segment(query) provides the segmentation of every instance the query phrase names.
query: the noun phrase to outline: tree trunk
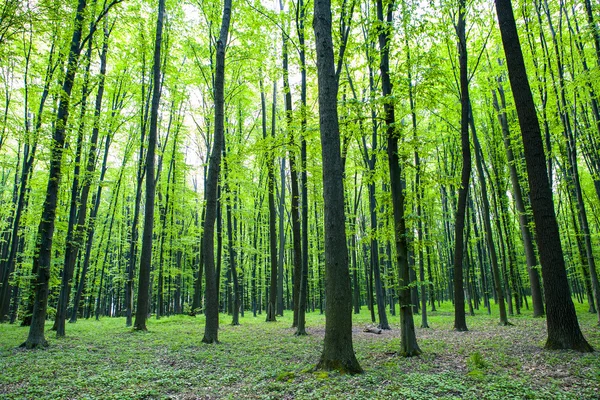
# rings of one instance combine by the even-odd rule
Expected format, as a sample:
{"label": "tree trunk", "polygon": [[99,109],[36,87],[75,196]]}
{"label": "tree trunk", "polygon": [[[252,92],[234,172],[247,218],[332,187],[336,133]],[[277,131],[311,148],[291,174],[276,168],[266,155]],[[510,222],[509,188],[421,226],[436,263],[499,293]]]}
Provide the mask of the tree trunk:
{"label": "tree trunk", "polygon": [[338,82],[335,74],[332,35],[331,4],[329,0],[315,0],[313,26],[316,40],[320,134],[322,147],[324,215],[325,227],[325,273],[326,319],[324,347],[316,369],[335,370],[347,373],[361,373],[362,369],[357,361],[352,344],[352,311],[350,278],[348,268],[348,255],[345,229],[344,198],[337,103]]}
{"label": "tree trunk", "polygon": [[[506,307],[504,293],[501,282],[502,282],[492,230],[490,218],[484,216],[491,216],[490,209],[487,185],[483,168],[483,156],[480,144],[478,139],[473,120],[472,111],[469,122],[472,130],[475,153],[476,168],[479,179],[481,193],[483,222],[485,237],[491,263],[493,278],[494,276],[494,287],[496,294],[499,308],[500,320],[500,325],[509,325],[506,311]],[[471,108],[470,102],[468,107]],[[466,95],[468,98],[468,91]]]}
{"label": "tree trunk", "polygon": [[153,64],[153,88],[148,139],[148,148],[146,154],[146,185],[144,227],[142,238],[142,244],[138,285],[138,293],[134,329],[147,331],[146,322],[148,314],[150,275],[152,260],[152,248],[156,184],[155,177],[155,157],[157,141],[158,123],[158,116],[161,92],[161,50],[163,27],[163,22],[165,10],[165,0],[159,0]]}
{"label": "tree trunk", "polygon": [[523,244],[531,290],[534,317],[542,317],[544,314],[544,306],[542,298],[541,287],[539,273],[537,269],[537,259],[529,226],[530,218],[525,208],[522,192],[515,163],[516,162],[512,148],[509,129],[505,111],[506,107],[504,92],[500,80],[498,81],[498,93],[500,97],[502,108],[500,108],[496,95],[496,91],[493,91],[493,100],[501,127],[506,154],[515,205],[519,218],[519,225]]}
{"label": "tree trunk", "polygon": [[[300,218],[299,205],[299,196],[298,176],[296,164],[295,140],[294,129],[292,126],[292,99],[289,81],[288,54],[287,37],[284,32],[282,35],[282,56],[284,97],[286,121],[289,147],[288,153],[291,184],[291,214],[293,257],[293,287],[292,291],[293,307],[293,320],[292,327],[296,327],[298,323],[298,304],[300,288],[300,277],[302,265],[301,259],[302,255],[301,246]],[[280,0],[280,7],[283,11],[283,2]]]}
{"label": "tree trunk", "polygon": [[299,42],[299,50],[301,81],[301,119],[300,123],[301,127],[301,135],[300,139],[301,143],[300,156],[301,160],[300,189],[302,207],[301,208],[301,273],[299,277],[298,317],[296,335],[305,335],[305,324],[306,302],[308,295],[308,198],[307,175],[307,148],[305,135],[307,120],[306,116],[307,98],[306,70],[305,49],[305,5],[303,0],[299,0],[297,18],[296,22]]}
{"label": "tree trunk", "polygon": [[464,232],[466,208],[471,170],[471,156],[469,134],[469,126],[470,102],[468,88],[468,73],[466,39],[465,30],[466,20],[465,22],[466,4],[465,0],[459,0],[459,12],[458,23],[456,27],[458,37],[460,76],[461,106],[461,142],[462,156],[461,185],[458,192],[458,199],[455,222],[454,278],[454,302],[455,314],[454,329],[458,331],[467,331],[465,312],[464,308],[463,271]]}
{"label": "tree trunk", "polygon": [[216,54],[215,87],[214,91],[215,107],[214,144],[210,158],[206,187],[206,217],[204,225],[203,249],[206,279],[205,286],[205,308],[206,322],[204,336],[201,342],[208,343],[218,343],[218,329],[219,321],[217,277],[215,273],[214,240],[214,229],[217,216],[218,196],[218,184],[222,150],[224,143],[224,93],[225,71],[225,54],[231,15],[231,6],[232,0],[225,0],[223,11],[220,35],[216,43]]}
{"label": "tree trunk", "polygon": [[46,316],[48,298],[53,237],[60,180],[61,176],[61,165],[65,141],[65,132],[69,114],[70,95],[73,87],[79,58],[85,9],[87,4],[87,0],[79,0],[75,18],[74,29],[71,41],[67,67],[62,87],[56,121],[52,138],[50,168],[45,200],[43,206],[42,215],[38,229],[36,251],[34,252],[33,267],[37,272],[32,320],[27,340],[21,345],[29,349],[48,346],[44,334],[44,328]]}
{"label": "tree trunk", "polygon": [[229,186],[228,175],[228,162],[225,142],[224,140],[223,155],[224,176],[223,174],[225,195],[227,196],[226,210],[227,236],[228,242],[227,244],[229,256],[229,261],[233,284],[232,320],[232,325],[239,325],[239,311],[240,305],[239,286],[236,260],[237,262],[237,252],[235,248],[234,237],[234,230],[232,220],[232,208],[231,203],[233,200],[233,195]]}
{"label": "tree trunk", "polygon": [[[84,176],[84,186],[81,190],[80,198],[80,174],[81,156],[83,144],[83,137],[85,126],[85,116],[87,109],[87,100],[92,51],[92,37],[90,37],[86,54],[86,68],[82,88],[82,96],[80,117],[77,138],[73,183],[72,184],[69,216],[61,286],[53,330],[57,331],[57,337],[65,336],[65,323],[67,315],[67,309],[70,296],[74,268],[83,237],[83,230],[87,208],[87,196],[89,192],[89,183],[85,186],[86,180]],[[103,50],[101,58],[101,74],[97,97],[102,95],[104,89],[103,85],[106,68],[106,55],[105,50],[107,33],[105,29]],[[96,135],[91,138],[88,160],[95,163],[95,157],[98,132],[96,129]],[[100,107],[96,99],[96,110]],[[84,174],[88,174],[88,165]],[[82,198],[85,193],[85,199]]]}
{"label": "tree trunk", "polygon": [[381,57],[380,65],[382,88],[382,93],[385,99],[384,108],[387,138],[387,150],[394,223],[394,229],[399,285],[401,331],[401,355],[407,357],[419,355],[421,351],[417,343],[411,304],[411,295],[409,271],[407,234],[405,216],[405,199],[404,188],[405,184],[399,162],[398,147],[398,133],[396,125],[392,95],[392,84],[389,73],[390,32],[387,30],[392,28],[393,1],[387,4],[385,19],[382,0],[377,0],[377,12],[378,20],[383,24],[378,34]]}
{"label": "tree trunk", "polygon": [[593,351],[581,332],[570,293],[558,227],[555,214],[551,188],[546,170],[544,151],[540,128],[526,71],[512,8],[511,0],[496,0],[496,8],[509,74],[509,78],[516,106],[523,141],[530,191],[531,204],[533,212],[544,285],[544,291],[546,302],[548,337],[545,347],[549,349],[570,349],[586,352]]}

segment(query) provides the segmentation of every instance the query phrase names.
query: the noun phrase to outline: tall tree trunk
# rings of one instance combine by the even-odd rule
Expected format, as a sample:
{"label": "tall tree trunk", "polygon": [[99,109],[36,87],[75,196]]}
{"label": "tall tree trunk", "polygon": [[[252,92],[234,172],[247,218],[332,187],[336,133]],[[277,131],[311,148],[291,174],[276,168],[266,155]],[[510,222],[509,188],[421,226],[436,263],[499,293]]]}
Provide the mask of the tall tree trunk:
{"label": "tall tree trunk", "polygon": [[269,301],[267,307],[266,322],[276,321],[277,276],[277,242],[275,196],[275,184],[273,146],[272,140],[274,137],[274,129],[276,101],[276,86],[273,87],[273,117],[271,135],[270,141],[267,135],[267,117],[265,93],[262,78],[260,82],[261,93],[262,125],[263,138],[266,142],[267,151],[266,156],[267,178],[268,201],[269,213],[269,234],[270,276]]}
{"label": "tall tree trunk", "polygon": [[[293,255],[293,287],[292,291],[293,307],[293,320],[292,327],[296,327],[298,323],[298,304],[300,288],[300,277],[302,266],[300,221],[298,176],[296,164],[295,138],[292,126],[292,101],[291,90],[289,82],[289,59],[288,55],[287,34],[283,32],[282,37],[282,57],[284,98],[286,121],[286,127],[288,135],[288,144],[289,148],[288,153],[291,184],[291,215]],[[280,0],[280,9],[283,10],[283,2]]]}
{"label": "tall tree trunk", "polygon": [[[491,262],[492,272],[494,279],[494,287],[496,294],[499,308],[500,320],[500,325],[509,325],[507,314],[504,294],[498,261],[492,230],[490,218],[482,217],[486,242]],[[473,120],[472,110],[469,121],[473,138],[475,152],[476,168],[480,185],[482,205],[482,215],[487,216],[491,216],[488,193],[487,188],[487,184],[483,168],[483,155]],[[471,108],[470,103],[467,107]]]}
{"label": "tall tree trunk", "polygon": [[318,93],[320,132],[322,148],[323,172],[323,188],[325,232],[325,272],[326,320],[324,344],[321,356],[316,368],[351,373],[361,373],[362,369],[357,361],[352,344],[352,312],[350,279],[348,267],[348,254],[345,230],[344,197],[337,103],[338,82],[335,71],[333,54],[331,4],[329,0],[315,0],[313,25],[316,42],[318,82]]}
{"label": "tall tree trunk", "polygon": [[382,89],[382,93],[385,99],[384,108],[387,138],[387,150],[394,222],[394,229],[399,286],[401,332],[401,344],[400,355],[407,357],[419,355],[421,351],[417,343],[411,304],[411,291],[409,285],[410,279],[409,275],[408,248],[405,215],[405,199],[404,188],[405,184],[399,162],[398,147],[398,133],[396,125],[394,105],[392,97],[392,84],[389,73],[389,49],[394,7],[393,1],[388,2],[385,12],[385,20],[382,0],[377,0],[377,12],[378,20],[383,24],[378,34],[381,57],[380,66]]}
{"label": "tall tree trunk", "polygon": [[[424,252],[425,242],[423,230],[423,221],[424,217],[423,206],[424,190],[421,180],[421,161],[418,148],[417,121],[417,114],[416,116],[412,71],[412,67],[410,55],[410,46],[406,37],[407,65],[409,103],[411,111],[411,118],[415,148],[414,154],[415,164],[415,183],[417,230],[418,240],[417,244],[419,261],[419,274],[421,302],[421,328],[429,328],[427,316],[427,294],[429,285],[425,281]],[[429,277],[431,280],[431,273]]]}
{"label": "tall tree trunk", "polygon": [[136,192],[134,203],[134,212],[131,226],[130,247],[126,275],[125,295],[126,299],[126,327],[132,326],[133,304],[133,287],[138,251],[139,220],[142,195],[142,187],[146,169],[144,168],[146,131],[150,102],[150,89],[147,96],[145,92],[146,86],[144,82],[146,78],[146,61],[145,54],[143,51],[142,56],[142,76],[141,99],[142,106],[140,111],[140,143],[137,169]]}
{"label": "tall tree trunk", "polygon": [[307,173],[307,157],[306,130],[307,120],[306,116],[307,110],[307,95],[306,72],[305,47],[305,5],[303,0],[298,0],[297,29],[300,48],[299,49],[301,80],[301,119],[300,123],[301,127],[301,152],[300,156],[301,160],[301,180],[300,184],[301,202],[301,249],[302,249],[300,281],[298,303],[298,322],[296,335],[305,335],[305,324],[306,302],[308,295],[308,200]]}
{"label": "tall tree trunk", "polygon": [[69,106],[71,93],[74,83],[81,46],[83,24],[87,0],[79,0],[74,22],[74,29],[71,41],[66,72],[64,77],[52,140],[49,177],[47,187],[45,200],[43,206],[42,215],[38,229],[35,255],[33,261],[33,268],[38,271],[35,288],[35,297],[31,324],[28,337],[21,347],[29,348],[44,347],[48,344],[44,335],[44,328],[47,308],[54,227],[55,223],[63,152],[65,145],[65,132],[69,114]]}
{"label": "tall tree trunk", "polygon": [[153,88],[148,139],[148,146],[146,154],[146,183],[144,228],[142,238],[142,243],[138,284],[138,293],[134,329],[147,331],[146,322],[148,314],[150,275],[152,260],[152,251],[154,216],[156,183],[155,178],[155,158],[158,128],[158,116],[161,92],[161,53],[164,15],[165,11],[165,0],[159,0],[153,63]]}
{"label": "tall tree trunk", "polygon": [[[0,322],[3,322],[9,310],[10,296],[10,286],[9,279],[15,268],[20,239],[18,239],[22,215],[28,204],[28,183],[31,177],[38,142],[37,137],[42,124],[42,119],[44,107],[49,93],[53,75],[58,65],[61,64],[59,56],[58,61],[54,61],[55,53],[55,41],[53,41],[49,52],[49,58],[36,119],[33,129],[33,141],[25,141],[23,145],[24,148],[23,153],[18,196],[12,221],[12,228],[10,244],[5,248],[9,255],[1,261],[0,270],[1,287],[0,294]],[[24,99],[25,127],[25,131],[29,134],[30,127],[29,116],[29,87],[28,80],[31,46],[30,44],[26,55]]]}
{"label": "tall tree trunk", "polygon": [[552,199],[552,193],[546,172],[544,150],[540,129],[532,94],[527,76],[512,7],[510,0],[496,0],[496,8],[508,69],[510,82],[513,93],[523,140],[530,192],[531,205],[533,212],[544,285],[544,291],[546,302],[548,337],[545,347],[549,349],[570,349],[586,352],[593,351],[581,332],[570,293],[558,227]]}
{"label": "tall tree trunk", "polygon": [[88,154],[88,164],[84,173],[81,191],[81,196],[79,193],[81,156],[85,123],[84,124],[86,110],[92,50],[92,38],[89,39],[86,57],[87,62],[82,92],[80,123],[78,130],[74,176],[72,186],[69,219],[61,287],[54,326],[58,337],[65,336],[65,323],[67,315],[67,310],[71,289],[73,273],[78,254],[83,238],[83,231],[87,209],[87,199],[91,182],[91,177],[86,175],[90,173],[90,162],[94,163],[91,167],[92,173],[95,167],[95,161],[98,132],[96,125],[99,115],[104,88],[104,78],[106,71],[106,56],[108,31],[105,18],[105,23],[103,47],[101,58],[100,80],[95,105],[95,123],[90,140],[90,148]]}
{"label": "tall tree trunk", "polygon": [[214,240],[214,229],[217,216],[218,196],[218,184],[222,150],[224,143],[224,93],[225,71],[225,52],[230,24],[232,0],[225,0],[223,11],[220,35],[216,43],[216,57],[214,97],[215,107],[214,143],[210,159],[206,187],[206,218],[204,222],[203,251],[206,280],[205,285],[205,308],[206,322],[204,336],[201,342],[208,343],[218,343],[218,329],[219,321],[217,277],[215,273]]}
{"label": "tall tree trunk", "polygon": [[223,174],[225,195],[227,196],[226,211],[227,234],[228,244],[229,261],[233,285],[232,319],[232,325],[240,325],[239,318],[240,298],[237,265],[237,252],[235,248],[234,237],[234,229],[232,221],[232,209],[233,195],[228,181],[229,177],[228,164],[225,141],[224,140],[223,156],[224,176]]}
{"label": "tall tree trunk", "polygon": [[459,187],[455,223],[454,275],[454,302],[455,314],[454,329],[458,331],[467,331],[467,329],[464,306],[463,273],[464,231],[466,210],[470,176],[471,172],[471,157],[469,133],[470,102],[468,88],[469,81],[468,74],[467,53],[465,27],[466,0],[460,0],[458,22],[456,26],[458,38],[460,78],[461,108],[461,143],[462,155],[461,186]]}
{"label": "tall tree trunk", "polygon": [[279,246],[278,261],[277,284],[277,315],[283,316],[284,312],[284,295],[283,291],[284,275],[285,245],[286,238],[285,229],[285,198],[286,186],[285,163],[285,156],[282,156],[280,163],[280,189],[278,213],[279,215],[279,222],[278,226],[279,232]]}

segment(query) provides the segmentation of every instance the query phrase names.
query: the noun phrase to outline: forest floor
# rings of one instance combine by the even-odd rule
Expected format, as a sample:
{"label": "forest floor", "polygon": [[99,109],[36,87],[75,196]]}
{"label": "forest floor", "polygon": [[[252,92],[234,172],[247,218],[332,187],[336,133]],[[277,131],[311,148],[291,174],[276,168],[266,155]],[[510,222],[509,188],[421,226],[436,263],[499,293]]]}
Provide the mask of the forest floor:
{"label": "forest floor", "polygon": [[[496,315],[488,316],[484,309],[467,318],[468,332],[454,332],[451,304],[443,304],[436,312],[429,312],[429,329],[419,328],[421,316],[414,316],[418,340],[423,353],[421,357],[403,358],[396,354],[400,346],[399,317],[389,316],[393,330],[378,335],[362,331],[370,322],[370,315],[364,306],[361,315],[354,315],[354,348],[365,373],[353,376],[313,371],[322,347],[325,318],[317,312],[307,314],[308,337],[296,337],[291,326],[292,313],[288,311],[274,323],[266,323],[264,314],[255,318],[248,311],[239,326],[230,326],[230,316],[221,314],[220,345],[201,344],[204,327],[204,317],[175,316],[149,320],[147,332],[135,332],[125,326],[125,318],[103,318],[99,321],[83,320],[67,326],[67,336],[58,340],[50,330],[46,335],[50,345],[46,350],[23,350],[17,346],[27,338],[27,328],[5,324],[0,325],[0,399],[138,399],[170,398],[174,399],[253,398],[292,399],[421,399],[444,398],[477,399],[600,399],[600,351],[588,354],[569,351],[543,351],[546,334],[545,319],[532,319],[529,311],[510,318],[513,326],[498,326]],[[589,344],[600,350],[600,334],[595,315],[587,313],[583,305],[577,305],[580,324]]]}

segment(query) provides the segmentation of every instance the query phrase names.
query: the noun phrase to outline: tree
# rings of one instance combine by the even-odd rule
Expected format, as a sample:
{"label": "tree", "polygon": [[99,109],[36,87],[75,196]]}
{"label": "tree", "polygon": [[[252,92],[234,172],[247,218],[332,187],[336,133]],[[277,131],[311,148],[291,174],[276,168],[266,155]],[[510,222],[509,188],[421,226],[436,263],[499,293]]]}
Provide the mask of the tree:
{"label": "tree", "polygon": [[322,148],[324,213],[325,229],[325,295],[327,299],[325,310],[326,318],[324,345],[317,369],[332,370],[348,373],[361,373],[362,369],[355,356],[352,343],[352,307],[347,245],[345,232],[344,197],[337,104],[338,82],[334,66],[334,59],[331,29],[332,25],[331,4],[329,0],[315,0],[313,26],[316,42],[318,85],[319,123]]}
{"label": "tree", "polygon": [[405,215],[405,196],[404,191],[405,181],[402,174],[398,152],[398,137],[399,133],[396,124],[394,103],[391,97],[393,90],[393,85],[390,78],[389,65],[389,56],[390,30],[392,26],[393,12],[393,1],[389,1],[385,10],[385,21],[384,17],[383,0],[377,0],[377,16],[382,26],[378,34],[380,53],[380,67],[382,87],[382,93],[385,98],[384,107],[387,141],[387,150],[393,213],[394,233],[400,295],[401,345],[400,355],[407,357],[416,356],[421,354],[416,338],[411,300],[411,295],[409,271],[407,233]]}
{"label": "tree", "polygon": [[301,99],[300,120],[301,129],[300,146],[301,174],[300,179],[301,207],[301,246],[302,250],[301,265],[301,273],[296,277],[300,281],[297,309],[298,307],[298,325],[296,335],[306,335],[305,326],[306,305],[308,294],[308,259],[309,255],[308,246],[308,197],[307,174],[307,147],[306,138],[307,116],[307,82],[306,61],[305,32],[306,6],[303,0],[298,0],[298,9],[296,21],[299,46],[299,52],[301,79],[301,86],[300,101]]}
{"label": "tree", "polygon": [[467,331],[467,329],[464,307],[463,270],[464,234],[465,217],[469,186],[469,182],[471,171],[471,157],[469,133],[470,102],[468,88],[469,85],[465,26],[466,0],[459,0],[459,8],[458,21],[456,25],[456,30],[458,38],[460,78],[461,108],[461,126],[460,124],[462,158],[461,181],[459,189],[456,213],[455,224],[454,273],[454,300],[455,316],[454,329],[458,331]]}
{"label": "tree", "polygon": [[536,238],[541,262],[546,305],[548,336],[545,346],[548,349],[570,349],[586,352],[593,351],[580,330],[568,284],[565,264],[551,191],[545,164],[544,148],[538,119],[526,71],[512,7],[511,0],[496,0],[496,8],[509,76],[523,141],[532,208],[535,225]]}
{"label": "tree", "polygon": [[[277,274],[277,242],[276,221],[275,194],[274,159],[272,149],[272,144],[267,144],[266,160],[267,174],[268,205],[269,209],[269,229],[268,233],[269,241],[270,278],[269,299],[267,306],[266,322],[272,322],[276,321]],[[261,96],[261,107],[263,140],[268,141],[267,128],[267,117],[265,93],[262,79],[260,80]],[[273,106],[275,109],[276,99],[276,86],[274,86],[273,93]],[[272,126],[272,139],[275,128],[274,124]],[[273,109],[273,116],[276,115]],[[275,122],[275,118],[273,117],[273,123]]]}
{"label": "tree", "polygon": [[202,244],[203,249],[204,265],[206,279],[205,288],[205,308],[206,322],[204,336],[201,342],[208,343],[218,343],[218,294],[217,277],[215,273],[214,240],[214,227],[217,216],[218,186],[222,149],[224,144],[224,94],[225,72],[225,52],[227,43],[231,14],[232,0],[225,0],[224,4],[219,38],[216,43],[216,58],[214,88],[214,101],[215,105],[214,118],[214,143],[209,162],[205,196],[206,200],[206,211]]}
{"label": "tree", "polygon": [[87,4],[86,0],[79,0],[74,21],[74,29],[71,40],[66,73],[64,77],[56,119],[53,132],[49,175],[41,219],[38,228],[36,249],[33,261],[33,267],[37,274],[35,285],[35,297],[31,324],[28,339],[20,346],[29,349],[48,346],[44,331],[48,299],[52,248],[61,171],[62,158],[65,145],[65,132],[69,114],[70,97],[77,69],[77,64],[81,50],[83,23]]}
{"label": "tree", "polygon": [[146,154],[146,185],[144,227],[142,238],[142,245],[140,261],[139,281],[136,314],[133,329],[147,331],[146,322],[148,312],[149,294],[150,274],[152,259],[152,251],[154,216],[156,188],[155,173],[155,156],[158,132],[158,116],[161,93],[161,53],[165,7],[165,0],[159,0],[153,63],[153,77],[152,98],[148,139],[148,146]]}

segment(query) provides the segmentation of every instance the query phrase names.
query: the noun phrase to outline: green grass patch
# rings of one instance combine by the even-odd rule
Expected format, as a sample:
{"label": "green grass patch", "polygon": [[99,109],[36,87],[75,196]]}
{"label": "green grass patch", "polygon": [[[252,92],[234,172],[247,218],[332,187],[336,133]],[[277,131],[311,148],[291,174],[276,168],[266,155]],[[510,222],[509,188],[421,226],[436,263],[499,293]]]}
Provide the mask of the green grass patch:
{"label": "green grass patch", "polygon": [[[429,312],[429,329],[417,328],[417,337],[424,355],[413,358],[399,358],[400,338],[398,317],[389,316],[393,329],[378,335],[363,332],[363,328],[372,323],[365,306],[362,313],[354,316],[354,348],[365,373],[355,376],[313,371],[322,349],[325,317],[317,312],[307,314],[308,336],[296,337],[291,326],[291,311],[274,323],[264,323],[264,314],[255,318],[248,312],[239,326],[230,326],[231,317],[221,314],[220,345],[201,344],[204,328],[204,317],[174,316],[148,321],[148,332],[135,332],[125,326],[125,319],[80,320],[75,324],[67,324],[67,337],[57,339],[51,331],[46,332],[50,346],[44,350],[27,351],[16,347],[26,339],[28,328],[5,324],[0,325],[0,398],[13,399],[134,399],[159,398],[190,399],[194,398],[269,399],[291,398],[304,399],[359,399],[388,398],[427,399],[435,398],[458,399],[500,399],[519,398],[576,399],[600,397],[600,357],[598,353],[584,354],[568,351],[547,351],[542,349],[546,335],[544,319],[533,319],[526,309],[521,316],[510,318],[514,326],[500,327],[496,313],[488,316],[485,309],[476,312],[476,317],[467,317],[469,332],[454,332],[452,306],[443,303],[437,312]],[[578,306],[580,324],[589,342],[596,348],[600,348],[600,337],[594,315]]]}

